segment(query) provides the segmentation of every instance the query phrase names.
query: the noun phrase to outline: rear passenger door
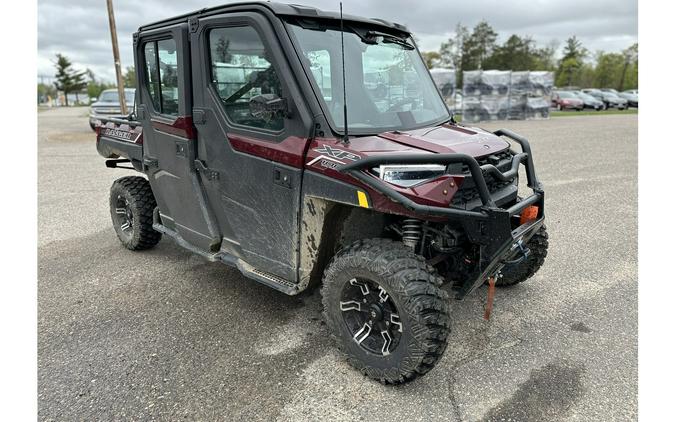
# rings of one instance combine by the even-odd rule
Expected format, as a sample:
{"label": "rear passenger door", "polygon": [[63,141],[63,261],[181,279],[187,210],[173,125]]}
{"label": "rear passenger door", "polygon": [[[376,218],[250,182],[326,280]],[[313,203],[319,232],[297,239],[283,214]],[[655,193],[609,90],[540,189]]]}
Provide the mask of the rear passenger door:
{"label": "rear passenger door", "polygon": [[220,243],[219,234],[216,227],[211,224],[203,190],[199,182],[195,167],[196,151],[194,128],[191,121],[191,87],[189,63],[189,43],[186,23],[164,29],[144,32],[135,41],[136,68],[139,73],[138,102],[138,115],[143,127],[143,153],[146,172],[157,201],[162,224],[190,245],[204,251],[216,251]]}
{"label": "rear passenger door", "polygon": [[[219,178],[204,182],[210,201],[219,205],[215,211],[223,237],[223,249],[241,257],[249,264],[259,270],[292,281],[297,280],[299,207],[304,157],[312,122],[284,53],[277,34],[284,34],[260,13],[241,12],[200,19],[191,39],[193,60],[194,116],[199,145],[198,155],[210,169],[218,172]],[[289,115],[261,116],[251,112],[250,100],[259,95],[275,96],[287,102]]]}

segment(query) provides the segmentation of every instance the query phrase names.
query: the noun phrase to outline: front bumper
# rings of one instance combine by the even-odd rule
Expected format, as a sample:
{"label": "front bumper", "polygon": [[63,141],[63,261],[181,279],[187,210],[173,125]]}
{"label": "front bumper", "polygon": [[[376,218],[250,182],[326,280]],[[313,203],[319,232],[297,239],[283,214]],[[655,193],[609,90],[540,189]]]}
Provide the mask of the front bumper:
{"label": "front bumper", "polygon": [[91,125],[104,124],[111,119],[124,119],[128,117],[119,113],[109,114],[102,114],[98,113],[90,112],[89,117],[89,122]]}
{"label": "front bumper", "polygon": [[[525,244],[544,223],[544,190],[536,176],[530,145],[526,139],[510,131],[502,129],[494,132],[495,135],[507,137],[520,145],[522,152],[513,156],[511,167],[508,171],[502,172],[494,166],[489,164],[480,166],[474,157],[464,154],[401,154],[369,157],[341,166],[339,170],[353,177],[393,201],[422,216],[444,217],[462,223],[469,241],[480,246],[480,259],[475,274],[465,282],[458,292],[457,297],[461,299],[482,285],[491,276],[496,274],[519,253],[518,243]],[[419,204],[394,189],[387,183],[362,171],[383,164],[450,164],[462,163],[468,167],[482,205],[477,209],[463,209],[452,207],[440,207]],[[508,208],[498,206],[493,195],[488,189],[484,174],[489,174],[497,180],[507,181],[517,176],[521,163],[525,166],[528,187],[532,189],[532,194],[519,200]],[[521,225],[516,223],[524,209],[533,205],[539,208],[536,220]]]}

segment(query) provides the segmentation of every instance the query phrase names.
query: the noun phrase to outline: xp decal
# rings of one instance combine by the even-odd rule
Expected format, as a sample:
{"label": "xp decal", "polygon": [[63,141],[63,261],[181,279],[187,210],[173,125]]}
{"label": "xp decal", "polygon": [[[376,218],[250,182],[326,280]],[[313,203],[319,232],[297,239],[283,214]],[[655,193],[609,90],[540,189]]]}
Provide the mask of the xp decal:
{"label": "xp decal", "polygon": [[331,147],[327,145],[323,145],[322,147],[313,149],[314,151],[322,155],[320,155],[309,162],[308,165],[312,165],[318,161],[321,160],[320,164],[325,167],[335,168],[335,164],[331,165],[330,162],[338,164],[345,164],[344,160],[355,161],[360,160],[360,156],[351,152]]}

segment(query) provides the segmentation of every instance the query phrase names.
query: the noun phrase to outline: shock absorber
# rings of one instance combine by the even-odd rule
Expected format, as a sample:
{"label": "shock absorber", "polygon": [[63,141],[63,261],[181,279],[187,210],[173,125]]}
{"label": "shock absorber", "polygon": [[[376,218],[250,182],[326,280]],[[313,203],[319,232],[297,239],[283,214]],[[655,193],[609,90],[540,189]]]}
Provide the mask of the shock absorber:
{"label": "shock absorber", "polygon": [[403,244],[409,247],[415,251],[420,240],[422,235],[422,224],[420,220],[414,219],[404,219],[402,223],[402,240]]}

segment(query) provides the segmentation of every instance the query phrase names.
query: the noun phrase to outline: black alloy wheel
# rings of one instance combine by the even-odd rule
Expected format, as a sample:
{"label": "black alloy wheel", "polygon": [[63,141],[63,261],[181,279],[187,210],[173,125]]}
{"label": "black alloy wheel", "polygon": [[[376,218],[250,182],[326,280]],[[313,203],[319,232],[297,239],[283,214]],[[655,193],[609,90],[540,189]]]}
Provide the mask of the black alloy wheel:
{"label": "black alloy wheel", "polygon": [[381,356],[388,356],[399,344],[403,328],[397,308],[393,300],[383,288],[374,281],[360,278],[352,278],[343,288],[340,306],[344,322],[354,341],[363,349],[373,354]]}
{"label": "black alloy wheel", "polygon": [[122,234],[130,239],[133,235],[134,221],[133,213],[127,198],[120,194],[117,197],[114,210],[115,214],[116,224],[119,228]]}
{"label": "black alloy wheel", "polygon": [[399,384],[408,382],[429,372],[440,359],[447,345],[450,328],[448,293],[440,288],[444,280],[432,266],[428,265],[423,257],[416,255],[412,249],[397,241],[376,238],[357,241],[339,251],[324,272],[322,294],[325,320],[338,347],[343,353],[348,363],[367,376],[385,384]]}

